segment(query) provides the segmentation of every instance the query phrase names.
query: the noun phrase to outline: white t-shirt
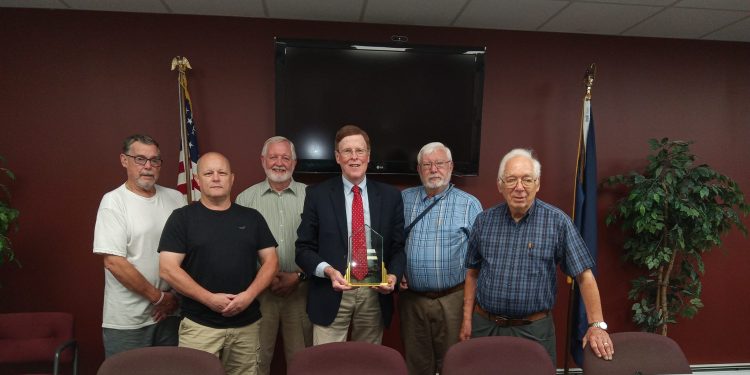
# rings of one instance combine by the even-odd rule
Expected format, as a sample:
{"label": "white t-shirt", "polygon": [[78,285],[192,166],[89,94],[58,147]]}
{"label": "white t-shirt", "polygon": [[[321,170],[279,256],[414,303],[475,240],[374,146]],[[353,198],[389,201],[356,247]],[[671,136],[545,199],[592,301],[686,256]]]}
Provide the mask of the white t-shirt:
{"label": "white t-shirt", "polygon": [[[156,194],[149,198],[133,193],[124,184],[103,196],[97,215],[94,237],[93,252],[97,254],[110,254],[124,257],[153,285],[162,290],[168,290],[169,286],[159,276],[159,255],[157,251],[162,230],[167,219],[174,209],[184,206],[185,202],[181,192],[155,185]],[[136,329],[156,323],[151,316],[152,308],[150,301],[129,290],[116,279],[109,270],[105,270],[105,284],[102,326],[106,328],[123,329]]]}

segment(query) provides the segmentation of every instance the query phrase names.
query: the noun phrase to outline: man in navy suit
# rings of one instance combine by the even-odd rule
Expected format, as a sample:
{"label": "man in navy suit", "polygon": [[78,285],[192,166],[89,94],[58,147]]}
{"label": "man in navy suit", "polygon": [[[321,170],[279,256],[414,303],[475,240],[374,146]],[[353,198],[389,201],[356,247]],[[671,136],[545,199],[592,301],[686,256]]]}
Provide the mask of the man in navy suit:
{"label": "man in navy suit", "polygon": [[[351,340],[381,344],[384,327],[390,324],[393,311],[392,293],[405,268],[403,203],[400,191],[394,187],[365,178],[370,155],[370,142],[367,133],[356,126],[347,125],[338,130],[335,139],[335,157],[342,170],[342,176],[338,176],[311,187],[307,191],[296,243],[296,262],[309,277],[310,281],[307,308],[308,315],[313,325],[313,345],[346,341],[349,325],[353,324]],[[355,227],[363,212],[364,223],[383,236],[383,258],[387,271],[387,284],[375,287],[352,287],[342,275],[346,272],[348,257],[348,244],[354,215]],[[359,201],[364,209],[356,210]]]}

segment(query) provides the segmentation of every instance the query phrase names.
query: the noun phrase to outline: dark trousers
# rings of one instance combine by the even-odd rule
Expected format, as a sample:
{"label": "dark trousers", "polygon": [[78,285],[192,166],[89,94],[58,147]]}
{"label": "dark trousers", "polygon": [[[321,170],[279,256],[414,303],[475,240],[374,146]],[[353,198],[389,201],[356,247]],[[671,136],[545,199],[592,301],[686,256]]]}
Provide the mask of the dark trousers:
{"label": "dark trousers", "polygon": [[554,322],[551,314],[530,324],[517,326],[503,327],[498,325],[494,322],[474,312],[472,318],[472,337],[499,336],[509,336],[525,338],[539,342],[548,352],[552,360],[553,366],[556,366],[556,342]]}

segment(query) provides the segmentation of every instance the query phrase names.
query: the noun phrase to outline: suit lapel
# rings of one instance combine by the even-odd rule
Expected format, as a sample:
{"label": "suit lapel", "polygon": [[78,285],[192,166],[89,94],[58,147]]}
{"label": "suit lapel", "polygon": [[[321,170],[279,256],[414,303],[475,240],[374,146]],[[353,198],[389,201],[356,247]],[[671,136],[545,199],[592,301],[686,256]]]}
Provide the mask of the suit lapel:
{"label": "suit lapel", "polygon": [[348,250],[348,238],[347,217],[344,193],[343,188],[343,184],[340,178],[333,181],[330,192],[330,200],[332,205],[336,223],[339,229],[340,237],[344,248]]}
{"label": "suit lapel", "polygon": [[377,186],[374,182],[370,180],[367,184],[369,206],[371,227],[377,232],[382,234],[380,230],[381,226],[381,218],[382,198],[380,194],[380,191]]}

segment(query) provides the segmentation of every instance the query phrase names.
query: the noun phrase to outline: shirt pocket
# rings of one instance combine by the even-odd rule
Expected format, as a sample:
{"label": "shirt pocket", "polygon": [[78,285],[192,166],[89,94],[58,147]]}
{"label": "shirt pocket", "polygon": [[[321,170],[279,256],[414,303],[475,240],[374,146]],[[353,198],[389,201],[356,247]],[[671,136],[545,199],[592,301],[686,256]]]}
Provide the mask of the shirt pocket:
{"label": "shirt pocket", "polygon": [[526,251],[528,251],[528,255],[530,270],[529,275],[535,278],[538,277],[546,272],[554,272],[555,268],[555,242],[552,237],[539,234],[531,236],[526,246]]}

